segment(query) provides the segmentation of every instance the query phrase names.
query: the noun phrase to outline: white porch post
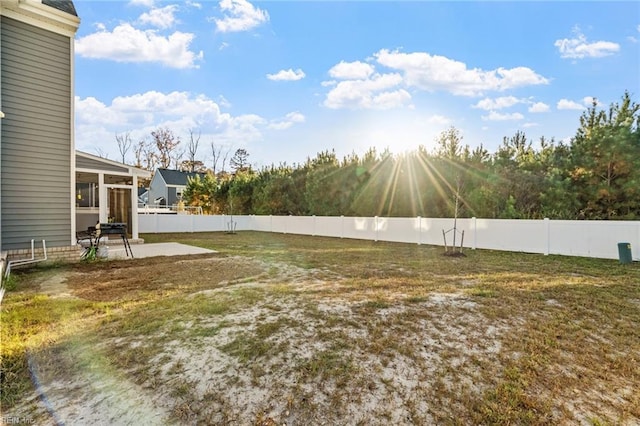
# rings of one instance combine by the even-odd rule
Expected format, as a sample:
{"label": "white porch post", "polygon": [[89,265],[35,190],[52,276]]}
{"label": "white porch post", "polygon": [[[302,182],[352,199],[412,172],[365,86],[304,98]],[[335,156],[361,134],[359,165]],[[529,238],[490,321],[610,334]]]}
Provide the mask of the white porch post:
{"label": "white porch post", "polygon": [[98,173],[99,205],[99,223],[108,223],[107,198],[107,189],[104,182],[104,173]]}
{"label": "white porch post", "polygon": [[138,231],[138,199],[137,195],[138,189],[137,175],[133,174],[132,186],[131,193],[132,213],[131,224],[132,227],[131,232],[133,239],[138,239],[139,236]]}

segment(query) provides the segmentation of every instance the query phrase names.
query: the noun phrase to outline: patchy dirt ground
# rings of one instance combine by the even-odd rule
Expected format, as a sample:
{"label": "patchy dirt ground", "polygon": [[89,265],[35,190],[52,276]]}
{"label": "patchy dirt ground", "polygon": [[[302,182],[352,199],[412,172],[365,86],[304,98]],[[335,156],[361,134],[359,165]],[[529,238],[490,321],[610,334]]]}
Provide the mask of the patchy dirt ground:
{"label": "patchy dirt ground", "polygon": [[[202,255],[170,259],[158,258],[111,262],[100,267],[82,264],[70,270],[38,277],[31,290],[57,298],[88,300],[110,305],[104,316],[87,321],[87,329],[60,343],[29,355],[29,366],[37,389],[29,399],[11,408],[7,415],[38,420],[38,424],[158,424],[308,425],[313,424],[507,424],[494,416],[495,404],[507,403],[511,397],[522,411],[535,414],[521,419],[526,424],[591,424],[601,418],[619,424],[640,424],[636,369],[626,377],[602,379],[599,388],[587,381],[587,388],[580,388],[580,371],[569,358],[566,365],[553,364],[556,376],[574,375],[570,388],[555,389],[546,379],[531,384],[509,376],[520,360],[543,363],[545,354],[533,354],[531,345],[514,350],[514,339],[541,320],[559,314],[565,302],[548,296],[537,301],[536,311],[500,310],[499,301],[482,286],[482,278],[451,274],[446,277],[447,284],[435,292],[431,288],[419,294],[400,284],[412,274],[401,269],[395,275],[379,274],[374,285],[343,276],[329,268],[303,269],[284,262],[262,261],[240,256]],[[617,348],[620,361],[629,357],[624,348]]]}

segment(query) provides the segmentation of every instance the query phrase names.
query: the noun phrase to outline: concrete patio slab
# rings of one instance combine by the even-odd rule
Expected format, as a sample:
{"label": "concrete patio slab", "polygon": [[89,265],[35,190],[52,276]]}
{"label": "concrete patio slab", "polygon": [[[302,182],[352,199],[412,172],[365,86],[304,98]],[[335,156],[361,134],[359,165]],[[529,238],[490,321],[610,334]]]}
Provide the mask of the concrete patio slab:
{"label": "concrete patio slab", "polygon": [[[131,245],[134,258],[140,258],[160,256],[172,256],[197,254],[216,253],[216,251],[198,247],[177,243],[151,243],[147,244],[135,244]],[[127,258],[124,247],[120,244],[116,245],[110,245],[108,251],[108,259],[123,259]]]}

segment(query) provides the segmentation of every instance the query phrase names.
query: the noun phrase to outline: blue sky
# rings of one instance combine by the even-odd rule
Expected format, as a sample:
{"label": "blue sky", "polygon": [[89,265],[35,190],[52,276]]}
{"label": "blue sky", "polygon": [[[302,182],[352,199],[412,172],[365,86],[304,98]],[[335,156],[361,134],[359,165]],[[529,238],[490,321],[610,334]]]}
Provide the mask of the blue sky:
{"label": "blue sky", "polygon": [[74,0],[81,23],[75,42],[76,149],[119,158],[115,135],[128,132],[135,143],[161,125],[169,128],[186,143],[191,129],[201,134],[198,157],[210,167],[212,142],[226,152],[246,148],[253,166],[303,162],[321,150],[334,149],[339,156],[363,152],[370,147],[400,152],[424,145],[431,150],[439,133],[453,125],[462,132],[463,142],[473,147],[482,144],[493,152],[504,138],[522,129],[535,142],[542,136],[564,141],[574,135],[581,112],[595,97],[604,107],[619,99],[627,89],[636,101],[640,100],[640,2],[593,2],[263,1],[249,2],[242,0],[163,2],[151,0],[114,1]]}

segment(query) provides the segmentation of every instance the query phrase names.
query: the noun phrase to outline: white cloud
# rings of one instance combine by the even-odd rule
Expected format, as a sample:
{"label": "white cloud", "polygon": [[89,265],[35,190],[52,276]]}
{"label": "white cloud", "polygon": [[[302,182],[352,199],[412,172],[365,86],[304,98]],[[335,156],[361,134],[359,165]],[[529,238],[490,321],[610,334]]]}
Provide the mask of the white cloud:
{"label": "white cloud", "polygon": [[[430,55],[424,52],[404,53],[383,49],[373,55],[379,65],[399,71],[391,73],[376,72],[376,68],[371,64],[359,61],[349,62],[342,61],[331,68],[328,73],[333,80],[322,82],[323,87],[331,87],[323,104],[330,108],[381,108],[386,109],[404,106],[412,107],[410,103],[412,96],[408,90],[413,88],[428,91],[443,90],[455,95],[478,96],[487,91],[502,91],[514,88],[531,85],[548,84],[549,80],[526,67],[519,67],[508,69],[502,68],[486,71],[477,68],[468,69],[466,64],[441,56]],[[488,98],[481,101],[474,107],[488,110],[495,110],[526,102],[511,96],[493,99]]]}
{"label": "white cloud", "polygon": [[627,40],[633,43],[637,43],[638,41],[639,40],[635,37],[633,36],[629,36],[628,35]]}
{"label": "white cloud", "polygon": [[485,116],[481,116],[482,120],[487,121],[500,121],[517,120],[521,120],[525,117],[520,113],[508,113],[502,114],[495,111],[490,111],[489,115]]}
{"label": "white cloud", "polygon": [[405,89],[399,89],[394,91],[387,91],[379,93],[373,96],[371,104],[373,108],[378,109],[391,109],[407,105],[410,107],[412,106],[408,105],[411,100],[411,96]]}
{"label": "white cloud", "polygon": [[534,122],[528,122],[526,123],[522,124],[523,128],[528,128],[535,127],[539,126],[539,124]]}
{"label": "white cloud", "polygon": [[175,13],[178,9],[178,5],[170,5],[160,8],[156,8],[152,9],[148,12],[143,13],[139,18],[139,22],[143,24],[147,24],[163,29],[171,28],[176,22]]}
{"label": "white cloud", "polygon": [[186,5],[190,7],[191,7],[198,9],[202,9],[202,4],[198,2],[190,1],[186,1]]}
{"label": "white cloud", "polygon": [[269,128],[277,130],[282,130],[287,129],[291,127],[297,123],[303,123],[305,120],[305,116],[298,112],[291,112],[286,115],[284,119],[280,120],[275,120],[271,122],[268,126]]}
{"label": "white cloud", "polygon": [[427,122],[431,124],[444,126],[447,125],[451,124],[452,120],[444,116],[435,114],[437,115],[433,115],[427,119]]}
{"label": "white cloud", "polygon": [[329,70],[329,74],[332,78],[339,79],[366,79],[374,73],[374,67],[370,64],[358,61],[352,62],[347,62],[341,61],[340,63],[334,66]]}
{"label": "white cloud", "polygon": [[224,15],[224,19],[215,19],[217,31],[222,32],[237,32],[250,30],[269,20],[269,16],[267,12],[260,9],[245,0],[223,0],[218,4]]}
{"label": "white cloud", "polygon": [[217,99],[217,104],[225,108],[229,108],[232,106],[230,102],[222,95],[219,95]]}
{"label": "white cloud", "polygon": [[407,104],[410,100],[411,96],[406,90],[397,88],[402,82],[402,77],[398,74],[374,74],[370,78],[361,80],[352,80],[340,81],[329,91],[324,102],[325,106],[332,109],[347,108],[357,109],[361,108],[384,109],[388,109],[402,106]]}
{"label": "white cloud", "polygon": [[82,99],[76,96],[75,103],[75,108],[77,123],[80,124],[95,124],[110,123],[114,125],[122,125],[126,124],[126,120],[119,114],[115,111],[112,110],[103,103],[93,97],[89,97]]}
{"label": "white cloud", "polygon": [[473,108],[477,108],[485,110],[494,110],[508,108],[519,103],[523,102],[523,101],[513,96],[508,96],[504,97],[500,97],[493,99],[487,98],[480,100],[477,104],[472,106]]}
{"label": "white cloud", "polygon": [[154,6],[155,2],[155,0],[132,0],[128,3],[131,5],[136,6],[142,6],[150,8]]}
{"label": "white cloud", "polygon": [[177,31],[165,37],[152,30],[143,31],[135,28],[130,24],[124,23],[114,28],[112,32],[106,31],[100,31],[80,38],[75,41],[75,52],[82,57],[98,59],[107,59],[119,62],[158,62],[172,68],[198,68],[197,62],[203,58],[203,52],[196,53],[190,50],[190,45],[194,38],[194,34]]}
{"label": "white cloud", "polygon": [[586,37],[577,26],[573,28],[574,37],[570,39],[560,39],[555,41],[554,46],[557,47],[562,58],[581,59],[588,57],[597,58],[612,55],[620,50],[620,45],[614,42],[604,41],[588,42]]}
{"label": "white cloud", "polygon": [[303,79],[307,75],[300,69],[295,70],[291,69],[286,70],[281,70],[274,74],[267,74],[267,79],[275,81],[295,81]]}
{"label": "white cloud", "polygon": [[585,108],[583,105],[577,102],[562,98],[557,104],[557,109],[560,110],[584,110]]}
{"label": "white cloud", "polygon": [[550,107],[546,104],[542,102],[537,102],[532,104],[531,104],[529,108],[528,109],[529,112],[534,113],[540,113],[549,111]]}
{"label": "white cloud", "polygon": [[[203,139],[213,138],[222,144],[233,144],[240,140],[248,142],[261,139],[262,135],[261,131],[269,122],[262,117],[252,114],[235,116],[221,111],[218,103],[204,95],[195,95],[185,92],[164,93],[152,91],[145,93],[116,97],[109,104],[92,97],[82,99],[76,96],[75,102],[77,131],[76,142],[78,149],[92,151],[97,144],[104,148],[109,147],[115,149],[114,133],[130,132],[133,140],[139,140],[149,136],[150,132],[160,126],[167,126],[177,135],[184,139],[190,129],[196,128],[201,129]],[[298,116],[288,116],[290,121],[297,122]]]}
{"label": "white cloud", "polygon": [[548,84],[549,80],[526,67],[518,67],[509,69],[501,68],[486,71],[477,68],[469,69],[466,64],[441,56],[428,54],[424,52],[404,53],[383,49],[374,55],[379,64],[403,72],[403,81],[406,85],[429,91],[440,90],[447,91],[455,95],[470,96],[478,96],[487,91],[503,91],[509,89],[531,85]]}

